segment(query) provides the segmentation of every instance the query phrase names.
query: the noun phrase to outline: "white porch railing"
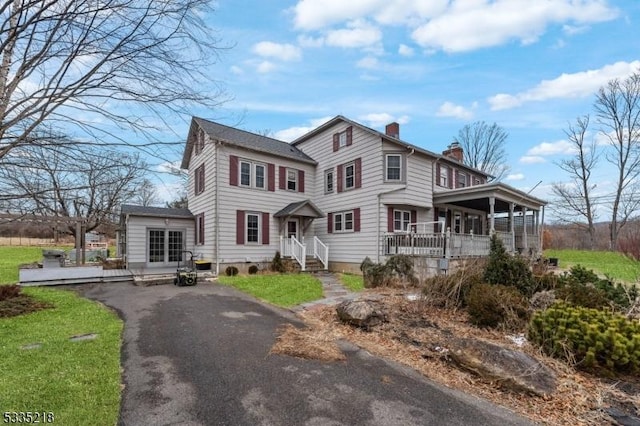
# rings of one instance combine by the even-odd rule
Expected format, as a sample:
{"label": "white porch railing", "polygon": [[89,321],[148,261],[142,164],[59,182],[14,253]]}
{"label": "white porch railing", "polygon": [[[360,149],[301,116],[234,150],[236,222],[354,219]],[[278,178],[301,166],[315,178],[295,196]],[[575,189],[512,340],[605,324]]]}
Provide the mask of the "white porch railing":
{"label": "white porch railing", "polygon": [[443,257],[445,252],[445,234],[439,233],[388,233],[383,235],[381,244],[382,250],[382,255],[388,256],[398,254],[403,254],[415,256]]}
{"label": "white porch railing", "polygon": [[306,249],[305,245],[300,242],[295,236],[291,236],[289,240],[290,244],[291,256],[296,259],[296,260],[301,266],[301,270],[304,271],[306,264]]}
{"label": "white porch railing", "polygon": [[313,256],[318,259],[323,265],[326,270],[328,267],[328,258],[329,250],[328,246],[321,241],[318,237],[314,236],[313,251]]}

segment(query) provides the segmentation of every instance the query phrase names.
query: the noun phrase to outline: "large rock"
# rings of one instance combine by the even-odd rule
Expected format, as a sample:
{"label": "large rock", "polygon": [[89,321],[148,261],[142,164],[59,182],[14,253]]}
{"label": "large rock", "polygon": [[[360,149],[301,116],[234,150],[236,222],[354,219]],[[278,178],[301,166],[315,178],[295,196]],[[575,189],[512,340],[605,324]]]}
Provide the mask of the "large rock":
{"label": "large rock", "polygon": [[547,367],[523,352],[513,350],[483,341],[474,339],[455,338],[448,342],[448,356],[458,366],[479,376],[488,381],[492,381],[505,388],[518,392],[523,392],[541,396],[549,395],[556,390],[556,374]]}
{"label": "large rock", "polygon": [[336,308],[337,316],[344,322],[368,330],[373,327],[387,321],[386,315],[381,308],[379,303],[369,300],[355,300],[351,301],[347,300],[339,304]]}

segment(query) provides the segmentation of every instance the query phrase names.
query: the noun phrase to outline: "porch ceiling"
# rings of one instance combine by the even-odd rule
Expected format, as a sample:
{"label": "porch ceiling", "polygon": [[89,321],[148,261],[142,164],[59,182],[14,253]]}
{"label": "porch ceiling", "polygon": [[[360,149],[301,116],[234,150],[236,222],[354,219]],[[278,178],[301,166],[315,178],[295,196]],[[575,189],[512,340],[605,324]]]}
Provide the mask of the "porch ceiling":
{"label": "porch ceiling", "polygon": [[523,207],[532,210],[539,210],[548,203],[542,200],[502,183],[492,183],[488,184],[456,189],[440,193],[434,193],[433,199],[435,204],[450,204],[477,210],[486,211],[490,211],[490,200],[492,197],[495,201],[495,212],[508,212],[511,203],[515,203],[515,211],[521,211]]}

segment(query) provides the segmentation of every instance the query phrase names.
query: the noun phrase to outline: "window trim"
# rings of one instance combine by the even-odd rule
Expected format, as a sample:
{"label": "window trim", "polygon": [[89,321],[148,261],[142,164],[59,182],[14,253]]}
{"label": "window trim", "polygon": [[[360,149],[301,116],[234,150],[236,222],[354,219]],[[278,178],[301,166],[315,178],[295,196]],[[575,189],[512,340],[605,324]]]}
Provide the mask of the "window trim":
{"label": "window trim", "polygon": [[439,182],[437,182],[437,186],[445,188],[449,188],[449,181],[448,183],[449,175],[449,167],[450,166],[442,164],[444,165],[440,165],[440,169]]}
{"label": "window trim", "polygon": [[[344,170],[343,183],[343,191],[346,191],[351,190],[356,188],[356,168],[355,161],[351,161],[343,165]],[[351,177],[352,181],[352,185],[350,186],[347,185],[348,179],[348,175],[347,171],[349,167],[352,167],[353,172]]]}
{"label": "window trim", "polygon": [[[330,169],[325,170],[324,179],[324,193],[327,194],[332,193],[335,191],[334,178],[334,169],[332,168]],[[331,184],[331,188],[329,190],[329,184]]]}
{"label": "window trim", "polygon": [[[286,168],[286,186],[285,188],[287,191],[298,192],[299,186],[298,179],[299,175],[299,171],[296,169],[290,168]],[[294,184],[294,188],[290,188],[289,186],[290,182]],[[290,176],[293,176],[293,179],[290,178]]]}
{"label": "window trim", "polygon": [[[332,213],[333,221],[333,233],[351,233],[355,232],[355,210],[351,209],[352,210],[348,210],[337,212]],[[347,222],[347,215],[351,214],[351,219]],[[351,227],[347,230],[347,223],[351,223]],[[337,229],[337,224],[340,223],[341,229]]]}
{"label": "window trim", "polygon": [[[393,211],[393,225],[394,231],[392,232],[407,232],[408,229],[411,224],[411,211],[409,210],[395,209]],[[397,229],[396,226],[396,214],[400,212],[400,222],[401,228],[405,223],[405,214],[408,215],[408,222],[405,224],[407,225],[406,229]]]}
{"label": "window trim", "polygon": [[[403,164],[404,156],[400,153],[386,153],[384,163],[384,178],[385,182],[403,182],[404,165]],[[389,178],[389,157],[398,157],[399,161],[398,166],[398,179],[393,179]]]}
{"label": "window trim", "polygon": [[[262,225],[262,214],[258,212],[248,211],[245,214],[245,219],[244,228],[245,234],[244,239],[246,245],[261,245]],[[254,215],[257,219],[257,228],[256,226],[257,236],[256,234],[257,240],[255,241],[249,241],[249,217]]]}
{"label": "window trim", "polygon": [[[269,177],[268,173],[268,166],[266,163],[244,159],[238,159],[238,186],[245,188],[255,189],[260,190],[268,190],[268,181]],[[249,164],[249,185],[242,183],[242,178],[243,174],[242,169],[243,164]],[[263,171],[263,185],[258,187],[257,182],[258,176],[257,171],[257,167],[262,167]]]}
{"label": "window trim", "polygon": [[456,174],[456,188],[465,188],[469,186],[467,180],[467,176],[465,173],[458,171]]}
{"label": "window trim", "polygon": [[348,142],[347,135],[347,130],[345,130],[343,131],[338,133],[338,148],[342,148],[346,147]]}

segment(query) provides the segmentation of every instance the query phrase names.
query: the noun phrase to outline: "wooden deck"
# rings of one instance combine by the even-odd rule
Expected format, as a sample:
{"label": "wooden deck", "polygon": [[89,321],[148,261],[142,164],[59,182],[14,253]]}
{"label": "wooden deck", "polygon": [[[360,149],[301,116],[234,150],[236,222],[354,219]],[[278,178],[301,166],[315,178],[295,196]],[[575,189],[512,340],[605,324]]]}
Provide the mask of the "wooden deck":
{"label": "wooden deck", "polygon": [[108,282],[133,282],[133,273],[128,270],[117,269],[105,270],[100,266],[83,266],[79,267],[43,268],[39,269],[20,269],[19,274],[20,286],[44,286],[74,284],[103,283]]}

